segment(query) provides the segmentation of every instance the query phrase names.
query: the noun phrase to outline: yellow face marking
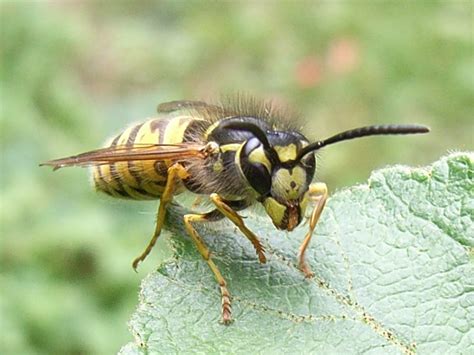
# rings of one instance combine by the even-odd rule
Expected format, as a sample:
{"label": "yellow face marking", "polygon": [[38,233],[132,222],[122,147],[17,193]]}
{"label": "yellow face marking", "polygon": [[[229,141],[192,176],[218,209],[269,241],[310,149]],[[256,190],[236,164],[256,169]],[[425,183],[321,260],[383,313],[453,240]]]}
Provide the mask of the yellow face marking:
{"label": "yellow face marking", "polygon": [[290,144],[286,146],[274,146],[275,151],[276,151],[280,161],[283,162],[296,159],[297,155],[297,146],[294,144]]}
{"label": "yellow face marking", "polygon": [[286,207],[278,202],[274,199],[270,197],[266,199],[265,199],[263,204],[265,209],[267,213],[270,217],[275,225],[280,225],[282,222],[285,214],[286,208]]}
{"label": "yellow face marking", "polygon": [[304,169],[298,166],[297,166],[290,170],[282,168],[277,171],[273,176],[272,187],[272,192],[278,196],[284,199],[292,200],[299,199],[305,187],[306,183],[306,173]]}
{"label": "yellow face marking", "polygon": [[260,146],[252,151],[249,155],[248,158],[250,162],[255,163],[260,163],[264,165],[270,173],[272,169],[272,167],[270,161],[269,161],[264,152],[264,150],[262,146]]}

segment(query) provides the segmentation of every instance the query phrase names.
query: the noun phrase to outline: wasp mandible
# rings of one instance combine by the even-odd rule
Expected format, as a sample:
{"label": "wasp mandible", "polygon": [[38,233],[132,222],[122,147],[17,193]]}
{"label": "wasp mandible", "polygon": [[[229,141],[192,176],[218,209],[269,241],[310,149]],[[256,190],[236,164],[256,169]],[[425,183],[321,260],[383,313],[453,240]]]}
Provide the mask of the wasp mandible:
{"label": "wasp mandible", "polygon": [[145,250],[133,262],[134,269],[146,258],[155,244],[164,225],[166,211],[174,196],[186,190],[209,198],[214,208],[206,213],[197,212],[184,215],[184,225],[199,252],[209,265],[220,287],[222,306],[221,314],[224,325],[231,322],[231,298],[225,279],[212,259],[210,251],[195,228],[195,224],[228,218],[252,244],[261,264],[266,262],[265,251],[258,237],[247,227],[238,212],[256,204],[261,204],[277,229],[291,231],[302,222],[308,205],[312,205],[309,221],[309,229],[298,251],[298,266],[307,278],[314,275],[305,259],[305,253],[328,196],[328,191],[324,183],[313,183],[316,166],[315,152],[328,145],[346,140],[375,135],[427,133],[429,128],[419,125],[381,125],[358,128],[339,133],[329,138],[311,143],[303,134],[283,123],[281,115],[266,103],[240,99],[232,104],[210,104],[199,101],[174,101],[158,105],[158,116],[143,123],[131,126],[113,139],[107,147],[77,155],[44,163],[57,169],[70,166],[92,166],[93,181],[97,190],[113,197],[140,200],[159,199],[155,231]]}

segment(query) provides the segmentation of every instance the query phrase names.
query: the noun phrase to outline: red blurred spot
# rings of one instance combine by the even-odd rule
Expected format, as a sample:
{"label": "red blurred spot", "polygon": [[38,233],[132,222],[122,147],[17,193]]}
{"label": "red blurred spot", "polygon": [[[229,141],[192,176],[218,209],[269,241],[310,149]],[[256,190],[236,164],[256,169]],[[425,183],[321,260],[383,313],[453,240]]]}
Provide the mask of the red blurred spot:
{"label": "red blurred spot", "polygon": [[351,72],[355,70],[359,64],[360,60],[360,50],[359,46],[357,42],[351,39],[343,38],[344,39],[339,39],[333,42],[328,51],[327,58],[327,63],[329,70],[333,72],[338,74],[342,74]]}
{"label": "red blurred spot", "polygon": [[319,84],[322,78],[322,68],[321,63],[319,58],[315,56],[307,56],[302,59],[296,66],[296,72],[295,74],[297,83],[300,87],[307,88],[313,87]]}

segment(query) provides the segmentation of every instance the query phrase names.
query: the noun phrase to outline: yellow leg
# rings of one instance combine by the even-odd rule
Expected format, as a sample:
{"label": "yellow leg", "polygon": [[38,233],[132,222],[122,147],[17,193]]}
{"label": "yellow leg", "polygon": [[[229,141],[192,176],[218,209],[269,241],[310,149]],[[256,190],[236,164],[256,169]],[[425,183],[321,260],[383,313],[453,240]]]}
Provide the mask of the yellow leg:
{"label": "yellow leg", "polygon": [[230,294],[227,288],[226,282],[216,265],[213,261],[210,256],[210,252],[204,242],[195,229],[192,225],[192,222],[203,222],[207,221],[206,215],[202,214],[189,214],[184,216],[184,220],[185,226],[189,234],[192,238],[199,252],[206,261],[214,274],[217,281],[220,287],[221,294],[222,314],[222,322],[227,325],[231,322],[231,307]]}
{"label": "yellow leg", "polygon": [[148,255],[151,251],[155,244],[160,234],[165,221],[166,209],[167,206],[172,199],[176,185],[176,179],[185,179],[188,175],[188,174],[183,166],[179,164],[173,164],[167,171],[168,176],[164,191],[160,198],[160,203],[157,214],[155,230],[152,238],[146,248],[141,255],[134,260],[132,265],[135,270],[137,269],[139,263],[143,261]]}
{"label": "yellow leg", "polygon": [[264,249],[261,243],[256,235],[250,230],[246,227],[241,216],[235,211],[217,194],[213,192],[210,197],[212,201],[220,212],[234,223],[246,237],[250,240],[254,247],[258,256],[260,263],[266,263],[266,258],[264,253]]}
{"label": "yellow leg", "polygon": [[300,269],[305,275],[305,277],[310,278],[314,276],[314,274],[311,270],[305,259],[305,252],[310,242],[313,233],[320,216],[323,210],[328,196],[328,192],[326,184],[322,183],[315,183],[309,186],[309,195],[310,199],[316,203],[313,211],[310,217],[309,222],[309,230],[299,248],[298,257],[298,265]]}

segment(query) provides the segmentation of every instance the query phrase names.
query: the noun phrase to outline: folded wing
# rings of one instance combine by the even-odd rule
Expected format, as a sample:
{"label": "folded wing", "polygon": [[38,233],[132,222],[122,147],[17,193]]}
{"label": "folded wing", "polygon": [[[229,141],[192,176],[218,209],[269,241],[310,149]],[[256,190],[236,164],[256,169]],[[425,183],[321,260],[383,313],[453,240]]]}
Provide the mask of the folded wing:
{"label": "folded wing", "polygon": [[135,144],[132,146],[116,146],[103,148],[68,157],[48,161],[39,165],[41,166],[51,166],[55,170],[65,167],[78,166],[82,167],[87,166],[94,166],[119,162],[140,161],[167,161],[165,160],[178,161],[193,158],[204,159],[210,154],[209,145],[186,143],[180,144]]}

